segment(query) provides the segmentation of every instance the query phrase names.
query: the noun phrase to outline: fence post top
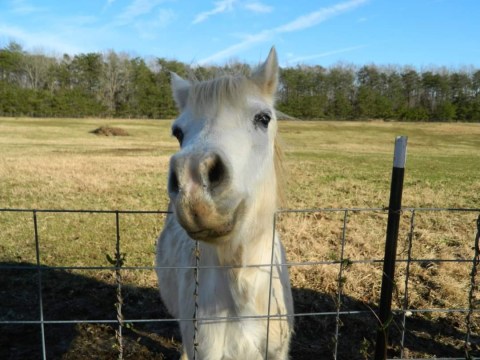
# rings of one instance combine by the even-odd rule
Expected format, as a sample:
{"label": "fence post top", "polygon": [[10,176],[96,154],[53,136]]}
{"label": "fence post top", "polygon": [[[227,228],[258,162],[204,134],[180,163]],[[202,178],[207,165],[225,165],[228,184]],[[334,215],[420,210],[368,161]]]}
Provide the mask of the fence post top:
{"label": "fence post top", "polygon": [[408,137],[406,136],[397,136],[395,140],[394,161],[393,167],[398,168],[405,168],[407,149],[407,143]]}

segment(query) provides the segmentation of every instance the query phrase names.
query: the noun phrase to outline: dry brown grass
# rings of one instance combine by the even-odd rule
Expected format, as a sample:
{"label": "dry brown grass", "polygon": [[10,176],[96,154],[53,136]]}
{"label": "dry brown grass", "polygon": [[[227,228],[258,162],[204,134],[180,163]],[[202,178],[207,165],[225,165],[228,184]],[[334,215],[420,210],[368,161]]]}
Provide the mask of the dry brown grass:
{"label": "dry brown grass", "polygon": [[[279,124],[285,148],[285,167],[287,171],[286,208],[382,207],[387,206],[394,136],[404,134],[409,135],[409,143],[403,205],[409,207],[478,207],[480,203],[480,179],[478,175],[480,160],[480,127],[476,124],[415,124],[372,122],[286,122]],[[169,156],[177,149],[176,141],[170,137],[170,121],[39,119],[0,119],[0,208],[123,209],[166,209],[166,174]],[[413,235],[412,258],[420,261],[410,264],[409,297],[408,307],[413,310],[467,308],[471,262],[436,262],[431,259],[471,260],[477,213],[417,212]],[[359,359],[371,356],[377,323],[372,312],[378,302],[387,215],[382,211],[355,212],[349,210],[345,235],[344,268],[340,281],[343,293],[341,310],[367,310],[366,316],[341,316],[339,358]],[[287,250],[288,260],[293,263],[321,262],[313,265],[295,265],[290,268],[297,312],[334,311],[336,307],[342,244],[344,212],[318,211],[298,214],[286,213],[278,215],[277,224]],[[115,220],[112,214],[74,214],[38,213],[41,261],[44,266],[109,266],[105,254],[113,255],[115,250]],[[47,304],[46,316],[70,319],[113,316],[115,283],[112,271],[101,270],[46,271],[53,279],[46,290]],[[465,335],[465,312],[413,313],[407,320],[407,357],[463,356],[462,341]],[[47,342],[56,356],[65,358],[112,357],[115,352],[112,327],[87,323],[66,329],[52,326]],[[120,219],[122,249],[128,266],[153,266],[155,238],[163,224],[162,215],[123,214]],[[36,264],[32,213],[0,213],[0,261],[4,264]],[[294,359],[331,358],[336,317],[297,317],[297,334],[293,342],[292,355]],[[158,299],[154,272],[149,270],[129,270],[124,272],[126,313],[131,318],[165,317]],[[128,353],[151,359],[176,356],[178,345],[178,334],[173,326],[136,324],[126,337]],[[36,308],[34,271],[29,278],[5,277],[1,280],[3,309],[0,319],[20,317],[25,307]],[[398,259],[407,259],[411,212],[402,214],[398,251]],[[394,308],[402,308],[406,265],[402,262],[397,265]],[[129,137],[95,137],[88,132],[97,126],[120,127],[129,133]],[[480,315],[476,312],[472,343],[474,354],[479,355]],[[8,342],[26,329],[11,330],[0,344],[0,358],[9,348]],[[394,326],[390,356],[399,356],[399,335]],[[37,344],[38,327],[34,327],[26,338]]]}

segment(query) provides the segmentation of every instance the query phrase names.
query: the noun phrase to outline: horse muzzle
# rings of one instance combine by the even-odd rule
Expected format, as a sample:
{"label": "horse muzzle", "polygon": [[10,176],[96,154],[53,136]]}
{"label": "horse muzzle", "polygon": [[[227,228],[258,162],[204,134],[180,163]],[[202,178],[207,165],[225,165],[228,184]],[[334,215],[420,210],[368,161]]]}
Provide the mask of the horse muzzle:
{"label": "horse muzzle", "polygon": [[223,156],[216,152],[211,151],[202,153],[180,152],[174,155],[170,162],[170,169],[168,189],[170,199],[172,203],[177,220],[192,239],[212,242],[216,242],[225,237],[233,230],[243,202],[231,188],[231,171]]}

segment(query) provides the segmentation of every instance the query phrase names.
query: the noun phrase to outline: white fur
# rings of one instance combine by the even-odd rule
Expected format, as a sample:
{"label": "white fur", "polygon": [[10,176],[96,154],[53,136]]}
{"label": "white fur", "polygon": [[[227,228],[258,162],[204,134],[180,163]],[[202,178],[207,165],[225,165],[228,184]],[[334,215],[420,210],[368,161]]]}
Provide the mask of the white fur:
{"label": "white fur", "polygon": [[[270,277],[272,277],[270,314],[276,316],[270,319],[269,330],[268,359],[288,359],[289,343],[293,328],[293,306],[287,266],[283,247],[273,227],[273,219],[277,204],[277,186],[274,145],[277,128],[273,106],[277,80],[278,65],[274,48],[268,58],[250,78],[241,79],[233,78],[226,81],[192,84],[175,75],[172,79],[173,94],[182,113],[173,125],[184,128],[185,134],[182,148],[175,156],[185,159],[210,150],[221,153],[229,168],[231,181],[225,200],[233,210],[241,202],[242,208],[231,232],[221,238],[199,242],[200,256],[198,307],[197,359],[204,360],[251,359],[265,359],[267,332],[267,321]],[[173,200],[169,207],[172,212],[168,217],[157,244],[157,272],[162,299],[174,318],[187,319],[180,322],[183,346],[182,359],[193,359],[194,347],[194,325],[192,320],[195,306],[194,290],[195,242],[178,222],[176,206],[181,206]],[[255,114],[264,111],[270,111],[272,119],[267,129],[258,129],[253,122]],[[195,183],[184,185],[185,191],[195,191]],[[274,245],[273,267],[271,265],[272,241]]]}

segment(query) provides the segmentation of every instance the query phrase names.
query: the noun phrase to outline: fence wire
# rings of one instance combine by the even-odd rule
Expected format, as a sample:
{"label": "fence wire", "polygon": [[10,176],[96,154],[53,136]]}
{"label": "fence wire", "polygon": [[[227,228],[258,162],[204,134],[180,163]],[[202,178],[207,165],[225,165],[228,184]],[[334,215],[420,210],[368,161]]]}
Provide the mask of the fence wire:
{"label": "fence wire", "polygon": [[[333,309],[296,312],[290,315],[282,314],[270,314],[270,306],[267,315],[257,316],[197,318],[197,307],[192,318],[133,318],[123,315],[124,297],[123,290],[126,285],[122,273],[126,271],[148,271],[167,269],[172,267],[136,265],[126,265],[126,252],[123,247],[125,243],[120,241],[122,232],[120,225],[121,217],[128,215],[167,215],[167,211],[94,210],[52,209],[0,209],[0,214],[24,213],[32,216],[35,257],[34,265],[14,262],[7,258],[0,258],[0,280],[6,271],[36,270],[37,275],[38,319],[20,314],[17,319],[13,318],[7,309],[0,310],[0,328],[15,325],[32,325],[39,326],[41,359],[50,358],[45,327],[52,325],[102,324],[116,326],[115,334],[117,358],[122,360],[125,355],[125,342],[123,330],[135,324],[160,324],[181,321],[192,321],[196,330],[198,321],[233,321],[251,319],[267,319],[267,328],[270,319],[277,319],[289,316],[296,318],[333,318],[332,344],[327,354],[321,350],[323,343],[315,346],[319,348],[318,357],[342,359],[340,352],[340,339],[350,336],[347,330],[342,329],[344,320],[350,317],[367,316],[376,316],[377,310],[372,308],[360,309],[348,308],[350,299],[344,293],[345,271],[355,265],[381,265],[383,260],[378,258],[362,259],[353,259],[346,255],[345,248],[348,242],[349,222],[352,214],[365,213],[385,214],[388,210],[384,208],[324,208],[313,209],[281,210],[275,214],[273,234],[279,217],[291,214],[308,214],[331,213],[340,214],[342,219],[339,252],[335,259],[307,261],[292,261],[279,265],[306,269],[317,266],[338,266],[336,285],[337,290],[332,296],[334,304]],[[441,357],[445,359],[480,359],[480,333],[478,320],[480,313],[480,294],[478,272],[480,265],[480,208],[403,208],[402,212],[410,217],[404,252],[406,256],[397,260],[397,267],[404,264],[405,268],[403,287],[403,297],[396,293],[401,306],[393,311],[394,315],[400,319],[398,324],[399,340],[397,349],[392,349],[396,359],[416,359],[408,353],[407,338],[414,331],[409,329],[410,319],[420,314],[428,317],[432,314],[464,314],[464,324],[457,324],[457,328],[464,326],[465,330],[462,348],[465,354],[461,357]],[[42,259],[49,256],[48,252],[42,251],[39,222],[39,214],[103,214],[115,216],[115,250],[113,258],[107,255],[109,266],[72,265],[45,265]],[[44,290],[46,285],[44,275],[47,270],[76,271],[113,271],[116,293],[114,302],[115,318],[58,320],[45,318]],[[413,253],[417,228],[417,218],[419,213],[441,213],[466,213],[479,214],[472,233],[475,233],[471,255],[460,258],[414,258]],[[466,307],[444,308],[440,306],[433,308],[419,308],[411,307],[409,286],[412,280],[412,264],[428,267],[442,263],[453,263],[470,265]],[[232,269],[240,266],[200,266],[198,259],[201,255],[196,247],[196,266],[179,268],[195,270],[195,293],[191,296],[197,296],[199,286],[198,271],[205,268]],[[272,263],[248,265],[254,267],[272,269]],[[0,295],[7,297],[12,289],[4,288]],[[368,358],[366,349],[358,358]],[[8,354],[8,349],[0,349],[0,354]],[[195,358],[197,342],[195,337]],[[270,333],[267,329],[267,340]],[[400,291],[398,285],[395,291]]]}

